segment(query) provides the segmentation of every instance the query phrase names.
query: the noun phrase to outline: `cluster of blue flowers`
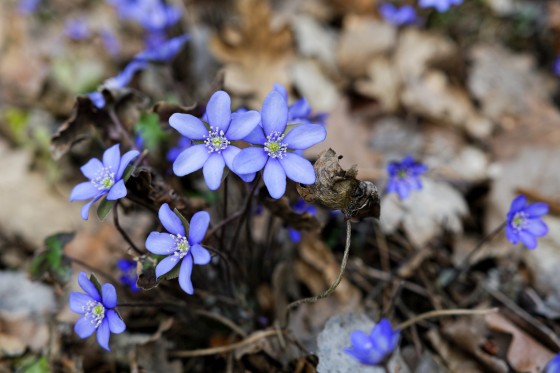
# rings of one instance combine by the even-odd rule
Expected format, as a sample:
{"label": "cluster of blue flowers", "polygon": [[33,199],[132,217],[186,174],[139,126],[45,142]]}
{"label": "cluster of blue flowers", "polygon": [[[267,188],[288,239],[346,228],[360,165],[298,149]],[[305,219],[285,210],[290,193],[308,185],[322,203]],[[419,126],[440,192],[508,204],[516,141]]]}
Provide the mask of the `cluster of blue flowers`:
{"label": "cluster of blue flowers", "polygon": [[[388,22],[396,26],[400,26],[409,24],[413,24],[418,21],[416,10],[412,5],[406,5],[399,7],[390,3],[384,3],[379,6],[379,11],[382,17]],[[421,8],[433,8],[440,13],[447,12],[452,6],[461,4],[464,0],[419,0],[418,6]]]}

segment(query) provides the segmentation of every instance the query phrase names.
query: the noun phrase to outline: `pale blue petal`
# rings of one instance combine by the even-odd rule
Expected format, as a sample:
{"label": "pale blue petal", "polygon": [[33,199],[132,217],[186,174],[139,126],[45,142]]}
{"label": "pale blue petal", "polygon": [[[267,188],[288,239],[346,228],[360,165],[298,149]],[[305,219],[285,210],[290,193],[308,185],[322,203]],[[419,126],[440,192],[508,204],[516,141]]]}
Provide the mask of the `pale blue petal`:
{"label": "pale blue petal", "polygon": [[222,154],[226,165],[229,169],[233,171],[233,163],[235,158],[241,151],[241,149],[235,146],[231,145],[229,145],[226,149],[222,151]]}
{"label": "pale blue petal", "polygon": [[168,255],[174,252],[176,247],[176,243],[174,238],[169,234],[167,233],[151,232],[148,237],[146,241],[146,246],[147,250],[154,254],[161,255]]}
{"label": "pale blue petal", "polygon": [[[167,203],[164,203],[160,208],[158,214],[159,219],[162,224],[166,230],[170,233],[175,235],[179,234],[184,237],[186,236],[185,231],[183,224],[180,219],[171,209]],[[163,235],[169,237],[169,235]]]}
{"label": "pale blue petal", "polygon": [[548,233],[548,227],[543,221],[534,219],[531,219],[527,221],[527,225],[523,228],[525,229],[530,233],[535,236],[539,237],[544,236]]}
{"label": "pale blue petal", "polygon": [[251,144],[260,145],[264,145],[264,144],[267,140],[262,128],[261,124],[258,124],[243,140]]}
{"label": "pale blue petal", "polygon": [[77,334],[80,338],[86,338],[92,335],[95,330],[96,330],[95,326],[90,320],[85,318],[86,317],[80,317],[82,318],[78,319],[75,325],[74,329]]}
{"label": "pale blue petal", "polygon": [[84,165],[80,168],[80,169],[84,175],[85,176],[89,179],[93,179],[101,172],[103,168],[103,164],[100,160],[96,158],[92,158]]}
{"label": "pale blue petal", "polygon": [[547,214],[549,210],[549,206],[545,203],[539,202],[531,204],[525,208],[525,212],[529,218],[537,218]]}
{"label": "pale blue petal", "polygon": [[207,160],[210,155],[207,148],[205,144],[198,144],[200,145],[195,145],[181,152],[173,164],[173,169],[174,173],[178,176],[184,176],[200,169],[204,164]]}
{"label": "pale blue petal", "polygon": [[97,289],[94,284],[90,281],[85,273],[86,272],[81,272],[78,276],[78,282],[81,288],[91,297],[95,300],[97,301],[101,301],[101,298],[99,293]]}
{"label": "pale blue petal", "polygon": [[312,146],[325,140],[327,134],[326,130],[323,126],[315,124],[303,124],[295,127],[287,133],[285,138],[284,138],[283,142],[287,144],[289,149],[301,150],[306,149]]}
{"label": "pale blue petal", "polygon": [[519,240],[518,236],[515,232],[510,226],[509,224],[507,225],[506,226],[506,237],[513,245],[517,244]]}
{"label": "pale blue petal", "polygon": [[312,165],[308,160],[301,157],[295,154],[290,153],[286,153],[283,158],[279,160],[284,170],[287,177],[292,180],[299,183],[304,184],[314,184],[316,179],[315,171]]}
{"label": "pale blue petal", "polygon": [[216,91],[211,97],[207,105],[206,110],[207,115],[209,124],[213,127],[217,127],[226,132],[227,132],[230,123],[231,115],[231,100],[229,96],[226,92],[222,91]]}
{"label": "pale blue petal", "polygon": [[537,246],[537,240],[535,236],[530,233],[526,231],[523,230],[519,232],[519,237],[522,243],[529,249],[535,249]]}
{"label": "pale blue petal", "polygon": [[112,186],[108,193],[106,198],[109,200],[116,200],[122,198],[124,198],[127,194],[127,190],[125,186],[124,180],[120,180]]}
{"label": "pale blue petal", "polygon": [[106,319],[108,323],[110,331],[115,334],[119,334],[123,332],[126,328],[126,326],[124,322],[119,316],[117,312],[113,310],[108,310],[106,314]]}
{"label": "pale blue petal", "polygon": [[175,128],[178,132],[192,140],[203,140],[208,134],[208,129],[204,125],[201,120],[197,118],[192,115],[188,114],[174,113],[169,119],[169,123],[171,127]]}
{"label": "pale blue petal", "polygon": [[288,101],[288,94],[286,88],[282,85],[278,83],[274,83],[273,86],[273,90],[279,93],[283,98],[287,103]]}
{"label": "pale blue petal", "polygon": [[269,157],[265,151],[260,147],[250,147],[241,150],[235,158],[233,162],[233,171],[238,174],[248,174],[257,172],[261,170],[265,165]]}
{"label": "pale blue petal", "polygon": [[208,250],[198,244],[191,246],[191,253],[193,257],[194,261],[195,264],[200,265],[205,265],[209,263],[211,259],[211,256]]}
{"label": "pale blue petal", "polygon": [[89,212],[90,209],[92,205],[104,195],[107,194],[104,192],[100,194],[99,194],[92,200],[82,207],[81,212],[81,216],[83,220],[88,220]]}
{"label": "pale blue petal", "polygon": [[103,161],[104,167],[109,168],[114,172],[118,170],[120,162],[120,150],[119,148],[120,144],[115,144],[115,145],[109,148],[104,152],[103,157]]}
{"label": "pale blue petal", "polygon": [[130,162],[140,154],[139,152],[135,150],[131,150],[123,155],[120,162],[118,171],[116,175],[116,179],[121,179],[124,172]]}
{"label": "pale blue petal", "polygon": [[117,306],[117,296],[115,287],[111,284],[107,283],[102,286],[102,301],[103,305],[107,308],[113,308]]}
{"label": "pale blue petal", "polygon": [[69,307],[72,311],[77,313],[79,314],[83,314],[86,312],[84,308],[85,307],[87,307],[87,303],[94,300],[92,297],[87,294],[76,292],[71,292],[69,296]]}
{"label": "pale blue petal", "polygon": [[212,153],[204,164],[203,171],[204,178],[207,186],[210,190],[216,190],[219,188],[225,165],[224,159],[222,155],[218,153]]}
{"label": "pale blue petal", "polygon": [[189,244],[192,246],[199,243],[203,240],[207,230],[210,220],[210,216],[208,212],[204,211],[200,211],[195,213],[191,219],[188,240]]}
{"label": "pale blue petal", "polygon": [[175,266],[177,264],[178,260],[174,255],[171,255],[161,260],[156,267],[156,279],[172,270]]}
{"label": "pale blue petal", "polygon": [[241,140],[248,136],[259,124],[261,118],[260,114],[256,111],[246,111],[248,112],[240,113],[236,114],[233,118],[225,137],[229,140]]}
{"label": "pale blue petal", "polygon": [[275,91],[271,91],[267,96],[264,101],[261,112],[263,128],[266,135],[269,135],[273,132],[284,133],[288,118],[288,108],[287,103],[282,96],[282,95]]}
{"label": "pale blue petal", "polygon": [[92,182],[88,181],[87,182],[83,182],[75,186],[72,190],[70,197],[70,202],[78,200],[87,200],[95,197],[95,196],[101,192],[94,186]]}
{"label": "pale blue petal", "polygon": [[109,325],[109,324],[106,318],[105,317],[97,329],[97,335],[96,335],[98,343],[101,347],[108,351],[111,351],[109,347],[110,330]]}
{"label": "pale blue petal", "polygon": [[510,210],[509,211],[510,213],[514,213],[519,211],[524,208],[524,207],[526,203],[526,198],[524,195],[520,195],[514,199],[511,204]]}
{"label": "pale blue petal", "polygon": [[286,175],[282,166],[278,160],[271,157],[264,168],[263,179],[266,186],[268,190],[270,195],[275,199],[279,199],[284,195],[286,188]]}
{"label": "pale blue petal", "polygon": [[183,260],[181,264],[178,281],[181,288],[187,293],[192,295],[194,293],[194,289],[191,280],[191,276],[193,264],[192,255],[186,255]]}

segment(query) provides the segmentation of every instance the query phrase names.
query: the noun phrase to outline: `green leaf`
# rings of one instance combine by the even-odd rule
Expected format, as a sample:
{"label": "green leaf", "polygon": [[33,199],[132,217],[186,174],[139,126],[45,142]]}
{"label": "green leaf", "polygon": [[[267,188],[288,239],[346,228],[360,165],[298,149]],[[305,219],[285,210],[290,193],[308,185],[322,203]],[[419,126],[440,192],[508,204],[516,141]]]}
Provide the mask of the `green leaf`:
{"label": "green leaf", "polygon": [[16,364],[18,372],[27,373],[49,373],[51,372],[48,361],[45,356],[38,357],[34,357],[30,356],[24,358]]}
{"label": "green leaf", "polygon": [[144,141],[144,147],[151,151],[152,151],[162,142],[166,140],[167,134],[162,129],[159,122],[159,116],[155,113],[151,113],[142,115],[139,122],[135,127],[136,133],[141,136]]}
{"label": "green leaf", "polygon": [[40,279],[43,275],[48,274],[52,276],[57,281],[61,283],[65,283],[69,281],[71,276],[71,268],[69,260],[64,255],[64,247],[74,238],[75,234],[73,233],[57,233],[46,238],[44,243],[46,249],[38,254],[32,259],[30,271],[33,279]]}
{"label": "green leaf", "polygon": [[108,200],[105,198],[100,202],[98,207],[97,210],[97,215],[99,219],[103,221],[116,204],[117,200]]}
{"label": "green leaf", "polygon": [[101,296],[102,293],[102,287],[99,281],[96,276],[92,273],[91,272],[90,279],[90,280],[94,285],[98,291]]}

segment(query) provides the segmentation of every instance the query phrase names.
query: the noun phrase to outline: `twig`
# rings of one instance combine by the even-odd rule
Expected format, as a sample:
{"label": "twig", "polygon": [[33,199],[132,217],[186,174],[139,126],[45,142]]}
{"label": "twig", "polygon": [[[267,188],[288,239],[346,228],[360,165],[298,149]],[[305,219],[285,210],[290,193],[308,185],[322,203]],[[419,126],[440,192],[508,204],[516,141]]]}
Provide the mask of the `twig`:
{"label": "twig", "polygon": [[289,313],[292,309],[304,303],[313,303],[323,298],[330,296],[335,290],[341,281],[344,273],[348,258],[351,241],[351,222],[349,219],[345,222],[347,223],[346,230],[346,241],[345,248],[341,265],[340,271],[336,279],[333,283],[328,289],[321,293],[315,296],[301,299],[293,302],[289,304],[286,308],[286,314],[285,321],[287,324]]}
{"label": "twig", "polygon": [[142,255],[143,255],[143,253],[133,242],[128,235],[122,228],[119,223],[118,214],[118,210],[119,202],[117,201],[113,209],[113,214],[114,222],[115,226],[121,235],[137,254]]}
{"label": "twig", "polygon": [[233,331],[237,333],[239,335],[244,338],[248,337],[247,336],[246,332],[243,330],[237,325],[230,320],[218,314],[210,312],[203,310],[196,310],[195,313],[200,315],[217,321],[227,326]]}
{"label": "twig", "polygon": [[430,311],[419,315],[402,323],[397,325],[396,329],[402,330],[416,323],[429,318],[438,317],[448,316],[469,315],[480,315],[489,313],[498,312],[500,308],[491,308],[493,309],[473,310],[461,309],[439,310]]}

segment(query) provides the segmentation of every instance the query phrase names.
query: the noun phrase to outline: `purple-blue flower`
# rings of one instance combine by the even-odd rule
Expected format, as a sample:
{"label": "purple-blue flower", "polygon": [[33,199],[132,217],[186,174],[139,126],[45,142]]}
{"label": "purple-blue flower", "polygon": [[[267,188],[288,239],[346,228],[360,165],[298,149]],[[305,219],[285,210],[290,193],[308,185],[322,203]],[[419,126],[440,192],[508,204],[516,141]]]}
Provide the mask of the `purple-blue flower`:
{"label": "purple-blue flower", "polygon": [[554,63],[553,69],[554,73],[556,76],[560,76],[560,57],[557,57]]}
{"label": "purple-blue flower", "polygon": [[86,293],[74,292],[70,293],[69,300],[69,308],[73,311],[83,316],[76,323],[74,329],[80,338],[87,338],[97,331],[97,340],[100,346],[110,352],[109,343],[110,333],[119,334],[123,332],[126,328],[125,324],[118,313],[114,309],[117,305],[117,296],[115,288],[112,284],[104,284],[101,288],[101,294],[93,282],[89,280],[84,272],[81,272],[78,277],[79,285]]}
{"label": "purple-blue flower", "polygon": [[288,104],[281,94],[274,90],[267,95],[264,101],[261,112],[262,126],[258,126],[244,140],[258,146],[245,148],[238,154],[233,163],[233,171],[239,174],[255,173],[263,169],[263,178],[270,195],[277,200],[284,195],[286,187],[286,177],[296,182],[304,184],[313,184],[315,180],[315,172],[312,165],[309,161],[291,151],[304,150],[326,139],[326,131],[323,126],[315,124],[301,124],[287,130],[288,116]]}
{"label": "purple-blue flower", "polygon": [[560,353],[556,355],[548,362],[548,363],[543,373],[560,373]]}
{"label": "purple-blue flower", "polygon": [[[295,213],[300,214],[308,213],[314,216],[318,213],[316,209],[313,205],[306,203],[303,199],[299,198],[292,206],[292,208]],[[289,226],[288,230],[290,238],[293,243],[298,243],[301,239],[301,232],[290,227]]]}
{"label": "purple-blue flower", "polygon": [[183,135],[193,140],[203,141],[203,143],[194,145],[181,152],[173,164],[173,171],[178,176],[184,176],[202,168],[205,181],[210,190],[215,190],[219,188],[224,168],[226,166],[235,172],[246,181],[251,181],[254,177],[254,172],[236,172],[233,167],[233,159],[242,151],[236,146],[232,145],[231,141],[240,140],[247,136],[258,124],[261,118],[257,111],[249,111],[232,115],[231,110],[231,99],[225,91],[218,91],[213,94],[208,103],[206,109],[208,120],[208,127],[199,119],[189,114],[174,113],[169,120],[170,125]]}
{"label": "purple-blue flower", "polygon": [[74,187],[70,196],[70,201],[83,200],[87,200],[92,199],[81,209],[81,215],[84,220],[88,220],[89,211],[93,203],[106,195],[107,200],[116,200],[125,197],[127,192],[122,176],[127,166],[133,159],[139,155],[138,151],[132,150],[120,156],[119,144],[116,144],[105,151],[103,155],[103,162],[96,158],[93,158],[81,167],[81,171],[90,181],[81,183]]}
{"label": "purple-blue flower", "polygon": [[111,5],[115,6],[120,17],[124,19],[130,19],[135,21],[144,27],[147,31],[157,31],[164,30],[178,22],[181,16],[181,9],[167,4],[160,0],[107,0]]}
{"label": "purple-blue flower", "polygon": [[129,287],[131,291],[136,292],[140,290],[137,286],[137,282],[138,276],[136,270],[137,266],[137,262],[133,260],[119,259],[117,262],[117,266],[121,273],[121,275],[119,279],[121,283]]}
{"label": "purple-blue flower", "polygon": [[[328,115],[327,113],[318,113],[312,116],[312,108],[304,96],[288,107],[288,124],[319,124],[324,126]],[[279,84],[275,83],[273,86],[274,91],[279,92],[287,103],[289,102],[288,98],[288,94],[286,88]]]}
{"label": "purple-blue flower", "polygon": [[184,34],[179,36],[172,38],[157,46],[158,47],[147,48],[143,51],[139,52],[134,58],[135,61],[154,62],[167,62],[171,60],[181,49],[186,42],[190,39],[190,35]]}
{"label": "purple-blue flower", "polygon": [[29,15],[34,13],[41,2],[41,0],[20,0],[18,5],[18,9],[19,13],[25,15]]}
{"label": "purple-blue flower", "polygon": [[410,5],[406,5],[401,7],[400,8],[392,4],[388,3],[384,3],[378,8],[383,18],[388,22],[396,26],[414,23],[416,19],[416,12],[414,7]]}
{"label": "purple-blue flower", "polygon": [[120,49],[120,44],[117,38],[113,32],[109,29],[105,28],[105,29],[101,30],[99,34],[101,38],[103,45],[110,55],[114,57],[119,55]]}
{"label": "purple-blue flower", "polygon": [[525,195],[520,195],[512,201],[509,212],[507,213],[506,236],[511,243],[516,244],[520,241],[528,248],[532,250],[537,247],[537,237],[545,236],[548,232],[548,227],[541,219],[544,215],[548,213],[549,208],[547,204],[540,202],[528,204]]}
{"label": "purple-blue flower", "polygon": [[374,327],[369,335],[362,331],[355,331],[350,335],[352,346],[344,350],[348,354],[355,358],[363,364],[370,365],[379,365],[385,362],[394,351],[398,344],[400,334],[399,330],[393,330],[390,322],[386,319],[382,319]]}
{"label": "purple-blue flower", "polygon": [[181,136],[178,141],[176,146],[172,148],[168,151],[166,156],[169,162],[174,162],[177,158],[181,152],[192,146],[192,141],[188,138],[185,136]]}
{"label": "purple-blue flower", "polygon": [[67,20],[64,27],[64,31],[65,35],[72,39],[77,41],[86,39],[90,37],[91,33],[88,25],[84,17],[78,17],[80,18],[75,18]]}
{"label": "purple-blue flower", "polygon": [[448,11],[451,6],[460,4],[464,1],[462,0],[419,0],[419,6],[422,8],[428,8],[432,7],[435,8],[439,13]]}
{"label": "purple-blue flower", "polygon": [[172,270],[181,261],[178,279],[180,287],[188,294],[193,294],[194,290],[191,280],[191,276],[193,264],[204,265],[208,264],[211,259],[210,253],[200,244],[204,237],[210,221],[210,215],[204,211],[200,211],[194,214],[190,222],[187,233],[181,220],[170,208],[168,204],[163,204],[159,211],[159,218],[163,226],[169,233],[151,232],[146,241],[146,248],[151,252],[158,255],[168,255],[160,261],[156,267],[156,277],[158,278]]}
{"label": "purple-blue flower", "polygon": [[87,95],[95,106],[100,109],[101,109],[105,106],[106,102],[104,97],[102,93],[97,91],[95,91],[87,94]]}
{"label": "purple-blue flower", "polygon": [[412,191],[420,190],[423,187],[419,176],[427,171],[427,166],[414,160],[411,156],[407,156],[400,162],[390,162],[387,167],[389,178],[388,184],[386,190],[387,193],[397,193],[402,200],[406,199]]}

